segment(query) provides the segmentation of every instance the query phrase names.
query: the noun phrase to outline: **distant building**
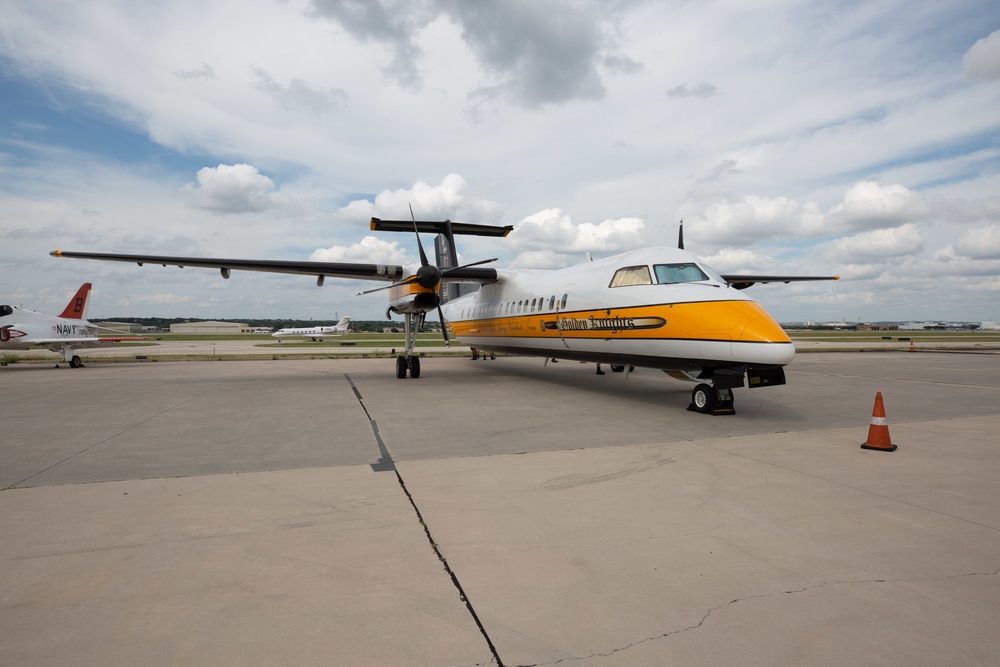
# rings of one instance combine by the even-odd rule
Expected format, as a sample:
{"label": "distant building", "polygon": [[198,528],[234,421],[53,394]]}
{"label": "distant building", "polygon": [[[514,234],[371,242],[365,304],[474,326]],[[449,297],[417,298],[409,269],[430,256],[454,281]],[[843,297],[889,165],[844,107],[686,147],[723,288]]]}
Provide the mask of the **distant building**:
{"label": "distant building", "polygon": [[993,331],[1000,330],[1000,322],[985,321],[981,323],[980,330],[986,330]]}
{"label": "distant building", "polygon": [[134,323],[114,322],[109,321],[107,322],[93,322],[94,325],[102,329],[117,331],[124,333],[141,333],[144,329],[141,324]]}
{"label": "distant building", "polygon": [[882,323],[876,324],[862,324],[860,323],[856,325],[856,331],[898,331],[901,327],[897,324],[886,324]]}
{"label": "distant building", "polygon": [[212,321],[192,321],[194,322],[179,323],[170,325],[170,333],[175,334],[239,334],[249,329],[248,325],[244,323]]}

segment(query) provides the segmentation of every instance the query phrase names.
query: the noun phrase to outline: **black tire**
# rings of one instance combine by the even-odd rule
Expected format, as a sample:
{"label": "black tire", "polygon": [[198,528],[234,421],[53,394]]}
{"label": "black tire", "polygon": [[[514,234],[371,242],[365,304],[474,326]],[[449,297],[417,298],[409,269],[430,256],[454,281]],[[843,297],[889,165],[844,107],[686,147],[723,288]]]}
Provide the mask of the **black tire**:
{"label": "black tire", "polygon": [[415,379],[420,377],[420,364],[419,357],[410,357],[410,376]]}
{"label": "black tire", "polygon": [[710,385],[704,384],[698,384],[692,392],[692,397],[691,401],[695,411],[705,414],[710,414],[715,407],[717,400],[717,395],[715,390]]}
{"label": "black tire", "polygon": [[78,368],[82,366],[82,359],[78,356],[74,355],[69,362],[69,366],[72,368]]}
{"label": "black tire", "polygon": [[398,356],[396,360],[396,377],[403,380],[406,376],[407,370],[407,365],[406,360],[404,356]]}
{"label": "black tire", "polygon": [[609,367],[611,368],[612,372],[619,373],[623,372],[625,370],[625,366],[623,365],[619,365],[613,364]]}

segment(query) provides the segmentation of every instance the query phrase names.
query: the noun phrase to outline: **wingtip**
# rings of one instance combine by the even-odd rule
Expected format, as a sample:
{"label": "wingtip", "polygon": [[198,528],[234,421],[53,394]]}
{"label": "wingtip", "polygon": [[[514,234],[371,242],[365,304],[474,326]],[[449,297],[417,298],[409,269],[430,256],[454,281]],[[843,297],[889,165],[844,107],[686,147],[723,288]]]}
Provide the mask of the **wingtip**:
{"label": "wingtip", "polygon": [[60,257],[62,253],[58,250],[57,250],[49,252],[51,253],[49,254],[54,257]]}

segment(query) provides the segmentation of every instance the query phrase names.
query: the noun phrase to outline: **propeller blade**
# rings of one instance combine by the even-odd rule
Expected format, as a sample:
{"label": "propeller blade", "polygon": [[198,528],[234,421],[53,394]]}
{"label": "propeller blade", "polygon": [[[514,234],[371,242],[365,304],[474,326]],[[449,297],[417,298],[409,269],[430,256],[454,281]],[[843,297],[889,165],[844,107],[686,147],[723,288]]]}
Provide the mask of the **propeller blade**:
{"label": "propeller blade", "polygon": [[421,242],[417,226],[414,215],[412,209],[412,204],[410,204],[409,207],[411,214],[411,219],[413,222],[414,231],[417,239],[418,247],[419,252],[422,266],[426,266],[429,263]]}
{"label": "propeller blade", "polygon": [[684,249],[683,232],[683,220],[681,220],[679,225],[678,240],[678,249]]}
{"label": "propeller blade", "polygon": [[356,293],[356,295],[365,295],[381,291],[390,289],[394,287],[410,284],[418,281],[418,276],[414,275],[402,281],[372,289]]}
{"label": "propeller blade", "polygon": [[440,304],[437,308],[442,330],[442,332],[446,346],[450,348],[450,342],[445,321]]}

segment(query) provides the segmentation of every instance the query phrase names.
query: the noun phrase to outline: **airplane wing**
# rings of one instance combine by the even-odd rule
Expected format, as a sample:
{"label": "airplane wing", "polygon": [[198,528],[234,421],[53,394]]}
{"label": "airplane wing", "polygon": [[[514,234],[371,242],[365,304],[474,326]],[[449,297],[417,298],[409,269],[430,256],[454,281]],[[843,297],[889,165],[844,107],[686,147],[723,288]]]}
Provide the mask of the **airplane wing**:
{"label": "airplane wing", "polygon": [[256,260],[123,254],[61,251],[56,250],[49,254],[55,257],[59,257],[135,263],[141,266],[147,263],[168,266],[208,268],[220,269],[223,276],[227,278],[230,270],[243,270],[329,277],[393,281],[403,276],[403,267],[399,265],[388,265],[341,263],[279,260]]}
{"label": "airplane wing", "polygon": [[839,276],[784,276],[762,275],[746,275],[722,274],[721,277],[733,287],[740,290],[745,289],[757,283],[766,283],[779,282],[784,283],[806,281],[839,280]]}
{"label": "airplane wing", "polygon": [[[141,266],[147,263],[168,266],[208,268],[219,269],[225,279],[231,270],[242,270],[315,276],[321,281],[326,277],[369,280],[396,281],[404,278],[404,267],[400,265],[363,264],[283,260],[257,260],[127,254],[56,251],[49,254],[56,257],[135,263]],[[443,282],[489,282],[498,280],[496,269],[476,267],[461,267],[448,270],[442,277]]]}

